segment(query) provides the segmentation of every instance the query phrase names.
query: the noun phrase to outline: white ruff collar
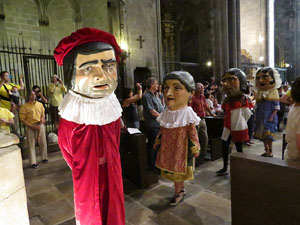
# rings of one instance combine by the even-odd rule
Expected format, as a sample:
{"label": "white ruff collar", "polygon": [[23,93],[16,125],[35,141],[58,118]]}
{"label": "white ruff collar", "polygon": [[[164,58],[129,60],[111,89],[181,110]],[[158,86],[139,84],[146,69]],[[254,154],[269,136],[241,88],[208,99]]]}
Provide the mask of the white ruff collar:
{"label": "white ruff collar", "polygon": [[108,124],[116,120],[121,117],[122,109],[120,104],[115,94],[113,93],[103,98],[95,99],[91,98],[87,98],[73,92],[73,91],[69,90],[69,92],[65,95],[62,103],[59,107],[59,113],[63,119],[74,122],[79,124],[94,125],[103,125]]}
{"label": "white ruff collar", "polygon": [[156,120],[160,123],[160,126],[167,128],[175,128],[187,126],[187,125],[192,124],[198,125],[200,121],[200,119],[191,107],[187,106],[181,109],[172,111],[167,108],[159,115]]}

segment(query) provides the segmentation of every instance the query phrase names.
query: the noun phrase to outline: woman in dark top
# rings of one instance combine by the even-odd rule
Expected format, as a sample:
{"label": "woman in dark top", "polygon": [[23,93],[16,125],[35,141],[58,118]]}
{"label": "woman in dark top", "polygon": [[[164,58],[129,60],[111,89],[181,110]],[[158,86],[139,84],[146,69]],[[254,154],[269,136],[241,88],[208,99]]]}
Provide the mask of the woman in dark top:
{"label": "woman in dark top", "polygon": [[45,104],[48,103],[47,99],[45,98],[41,91],[41,88],[39,86],[35,85],[32,87],[32,89],[36,94],[36,100],[44,105],[45,108]]}
{"label": "woman in dark top", "polygon": [[140,125],[138,113],[137,106],[136,102],[141,99],[142,95],[142,86],[138,83],[136,84],[137,90],[137,92],[134,96],[133,91],[133,90],[129,88],[125,88],[123,92],[123,96],[122,107],[123,109],[122,118],[126,126],[127,127],[136,128],[140,129]]}

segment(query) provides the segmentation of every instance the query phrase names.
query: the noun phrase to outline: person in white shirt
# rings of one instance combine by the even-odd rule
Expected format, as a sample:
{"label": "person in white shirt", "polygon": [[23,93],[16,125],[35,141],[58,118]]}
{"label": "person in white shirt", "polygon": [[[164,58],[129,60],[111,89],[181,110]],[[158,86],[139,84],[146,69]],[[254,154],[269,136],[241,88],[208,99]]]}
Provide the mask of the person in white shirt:
{"label": "person in white shirt", "polygon": [[298,77],[292,84],[292,89],[291,91],[292,97],[295,102],[295,103],[291,108],[288,115],[288,119],[286,129],[286,142],[288,143],[286,152],[285,153],[285,158],[291,160],[300,161],[300,77]]}

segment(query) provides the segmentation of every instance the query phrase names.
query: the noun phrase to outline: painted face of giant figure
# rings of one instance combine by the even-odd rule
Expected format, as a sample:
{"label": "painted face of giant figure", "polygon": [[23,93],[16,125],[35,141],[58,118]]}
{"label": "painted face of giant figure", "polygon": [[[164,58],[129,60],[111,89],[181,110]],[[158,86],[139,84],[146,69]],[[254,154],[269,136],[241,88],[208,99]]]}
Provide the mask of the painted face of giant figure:
{"label": "painted face of giant figure", "polygon": [[86,55],[84,54],[78,54],[76,60],[76,75],[75,77],[73,91],[87,97],[94,98],[102,98],[109,95],[114,92],[117,87],[117,64],[115,54],[113,50],[106,50],[101,52]]}
{"label": "painted face of giant figure", "polygon": [[260,70],[256,75],[255,80],[255,84],[258,89],[262,91],[266,91],[274,88],[275,87],[275,83],[274,76],[272,70],[266,71],[268,70]]}
{"label": "painted face of giant figure", "polygon": [[179,80],[171,79],[170,80],[166,80],[164,86],[164,94],[166,102],[167,107],[171,110],[178,110],[187,106],[189,99],[192,95],[192,93],[188,92],[186,88]]}
{"label": "painted face of giant figure", "polygon": [[240,88],[240,82],[237,76],[230,74],[226,73],[222,76],[221,80],[221,84],[223,92],[228,96],[235,96],[240,94],[241,93]]}
{"label": "painted face of giant figure", "polygon": [[187,106],[189,100],[192,96],[194,92],[195,88],[195,84],[193,78],[188,72],[180,71],[174,71],[167,75],[164,80],[163,84],[164,92],[164,98],[165,98],[168,109],[173,110],[178,110],[183,108]]}
{"label": "painted face of giant figure", "polygon": [[245,73],[241,70],[237,68],[231,68],[225,72],[221,79],[221,84],[223,92],[229,97],[232,97],[237,96],[243,93],[247,90],[247,84],[246,77]]}
{"label": "painted face of giant figure", "polygon": [[54,56],[58,64],[59,65],[63,65],[64,75],[64,81],[71,90],[83,96],[91,98],[103,98],[113,93],[117,86],[117,62],[122,51],[116,41],[114,36],[104,31],[92,28],[82,28],[61,40],[54,51]]}

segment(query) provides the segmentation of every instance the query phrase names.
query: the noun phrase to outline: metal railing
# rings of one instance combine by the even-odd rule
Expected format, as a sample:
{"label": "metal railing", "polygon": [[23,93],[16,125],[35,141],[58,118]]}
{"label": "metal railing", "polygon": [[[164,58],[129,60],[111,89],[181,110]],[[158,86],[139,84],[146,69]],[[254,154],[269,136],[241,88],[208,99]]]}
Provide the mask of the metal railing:
{"label": "metal railing", "polygon": [[[19,92],[23,98],[21,102],[24,103],[28,92],[31,91],[33,85],[37,85],[41,87],[42,92],[47,99],[48,93],[47,87],[50,83],[52,74],[58,74],[63,80],[63,69],[57,65],[56,61],[52,55],[49,54],[52,51],[48,50],[49,55],[39,54],[33,53],[32,46],[26,47],[22,38],[5,38],[0,41],[0,70],[9,72],[11,76],[11,82],[19,85],[19,79],[21,75],[24,75],[25,90]],[[46,132],[47,134],[55,130],[54,124],[50,120],[49,106],[50,105],[46,104]],[[25,135],[25,131],[24,126],[20,123],[20,133],[23,137]],[[38,52],[42,52],[41,50]]]}

